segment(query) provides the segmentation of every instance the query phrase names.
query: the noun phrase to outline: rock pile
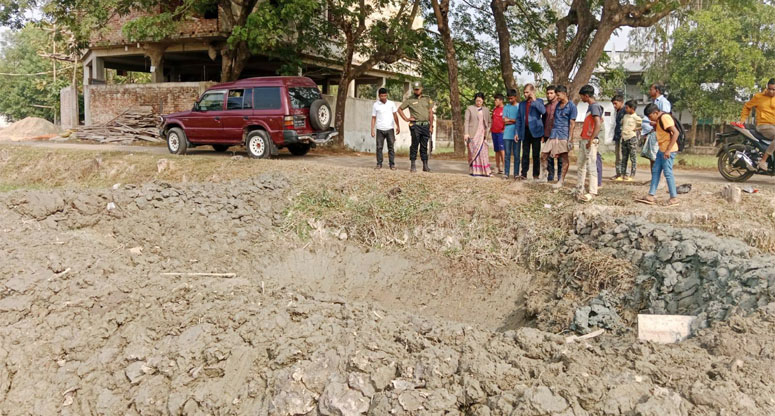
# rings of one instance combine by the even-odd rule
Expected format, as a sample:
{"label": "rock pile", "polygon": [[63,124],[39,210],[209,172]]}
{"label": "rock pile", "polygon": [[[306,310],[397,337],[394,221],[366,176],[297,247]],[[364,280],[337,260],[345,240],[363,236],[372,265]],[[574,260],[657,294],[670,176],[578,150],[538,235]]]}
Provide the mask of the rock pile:
{"label": "rock pile", "polygon": [[775,299],[775,256],[761,254],[756,250],[737,240],[720,238],[707,232],[652,223],[639,217],[612,218],[595,214],[594,209],[577,214],[575,221],[575,232],[579,239],[603,253],[630,260],[638,269],[634,289],[621,303],[655,314],[674,314],[697,315],[699,326],[706,326],[710,321],[726,319],[735,312],[750,313],[767,305]]}

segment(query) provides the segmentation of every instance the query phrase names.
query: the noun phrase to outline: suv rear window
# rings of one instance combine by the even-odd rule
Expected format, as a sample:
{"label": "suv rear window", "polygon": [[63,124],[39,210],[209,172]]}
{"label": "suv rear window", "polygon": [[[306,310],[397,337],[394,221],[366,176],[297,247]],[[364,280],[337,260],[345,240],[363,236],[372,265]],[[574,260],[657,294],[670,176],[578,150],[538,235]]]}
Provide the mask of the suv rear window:
{"label": "suv rear window", "polygon": [[320,93],[317,87],[291,87],[288,89],[292,107],[298,109],[305,108],[309,108],[315,100],[322,98]]}
{"label": "suv rear window", "polygon": [[256,87],[252,90],[254,91],[253,108],[256,110],[260,110],[281,109],[281,96],[279,87]]}

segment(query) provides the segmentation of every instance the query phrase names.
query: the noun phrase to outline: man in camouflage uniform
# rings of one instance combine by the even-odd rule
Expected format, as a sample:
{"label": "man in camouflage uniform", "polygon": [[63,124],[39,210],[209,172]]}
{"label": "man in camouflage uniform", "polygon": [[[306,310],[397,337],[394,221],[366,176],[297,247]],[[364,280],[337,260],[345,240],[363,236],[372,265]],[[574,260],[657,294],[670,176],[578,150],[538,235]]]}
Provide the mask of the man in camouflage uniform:
{"label": "man in camouflage uniform", "polygon": [[[433,102],[429,97],[422,94],[422,84],[418,81],[412,82],[413,94],[403,101],[399,109],[398,113],[404,121],[409,123],[411,136],[410,159],[411,164],[410,171],[416,172],[415,160],[416,161],[418,146],[423,166],[423,171],[427,172],[431,171],[428,164],[428,143],[433,133],[433,125],[434,119],[433,106]],[[408,108],[411,116],[407,118],[403,111]]]}

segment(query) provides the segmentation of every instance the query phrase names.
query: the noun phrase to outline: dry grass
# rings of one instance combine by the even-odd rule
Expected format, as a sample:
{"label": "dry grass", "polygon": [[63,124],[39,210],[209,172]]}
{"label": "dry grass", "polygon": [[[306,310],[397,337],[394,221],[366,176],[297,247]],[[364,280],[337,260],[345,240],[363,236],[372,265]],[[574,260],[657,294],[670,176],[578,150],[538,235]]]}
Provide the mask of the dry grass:
{"label": "dry grass", "polygon": [[[441,251],[454,258],[503,264],[514,262],[544,268],[569,231],[572,214],[579,206],[567,189],[556,193],[544,186],[475,178],[452,174],[412,175],[406,172],[380,173],[365,169],[355,169],[302,162],[298,159],[276,160],[252,160],[242,157],[220,158],[192,155],[184,157],[75,150],[56,150],[19,146],[0,147],[0,191],[70,187],[108,187],[116,183],[142,183],[156,180],[172,182],[217,182],[250,177],[269,171],[287,172],[294,186],[291,207],[286,213],[285,228],[304,238],[322,224],[327,230],[347,233],[348,237],[369,246],[409,246],[415,244]],[[720,199],[717,184],[696,184],[690,196],[682,198],[682,206],[675,208],[638,206],[632,199],[642,191],[642,187],[607,183],[594,203],[611,207],[611,216],[640,215],[652,221],[699,228],[721,235],[735,237],[767,252],[775,252],[775,205],[771,204],[775,191],[772,187],[763,187],[758,194],[745,194],[742,203],[735,206]],[[156,165],[161,158],[168,161],[167,168],[159,172]]]}
{"label": "dry grass", "polygon": [[604,290],[614,294],[625,294],[633,287],[636,270],[632,263],[625,259],[618,259],[608,255],[604,255],[585,244],[583,244],[566,256],[564,261],[560,268],[560,274],[563,279],[563,287],[571,289],[582,302],[586,302]]}
{"label": "dry grass", "polygon": [[91,188],[107,187],[117,183],[142,183],[155,180],[174,182],[201,181],[219,182],[236,178],[250,177],[270,169],[274,161],[255,161],[244,158],[211,158],[203,156],[165,157],[168,162],[166,168],[160,172],[157,166],[160,158],[154,155],[144,154],[130,154],[123,152],[104,152],[60,149],[54,150],[21,146],[0,148],[0,189],[6,190],[32,188],[86,187]]}

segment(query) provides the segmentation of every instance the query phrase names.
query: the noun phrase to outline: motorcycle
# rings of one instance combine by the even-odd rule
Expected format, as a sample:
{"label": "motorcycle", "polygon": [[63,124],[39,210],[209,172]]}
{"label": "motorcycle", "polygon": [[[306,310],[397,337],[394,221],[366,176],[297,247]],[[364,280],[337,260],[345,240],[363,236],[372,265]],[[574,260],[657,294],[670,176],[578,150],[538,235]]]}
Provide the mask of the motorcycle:
{"label": "motorcycle", "polygon": [[770,143],[770,141],[759,133],[753,125],[745,125],[741,123],[730,123],[732,131],[716,134],[715,146],[719,148],[717,154],[718,162],[717,166],[720,173],[726,180],[733,182],[742,182],[746,181],[756,174],[775,176],[775,165],[771,157],[769,161],[767,171],[756,168],[759,162]]}

